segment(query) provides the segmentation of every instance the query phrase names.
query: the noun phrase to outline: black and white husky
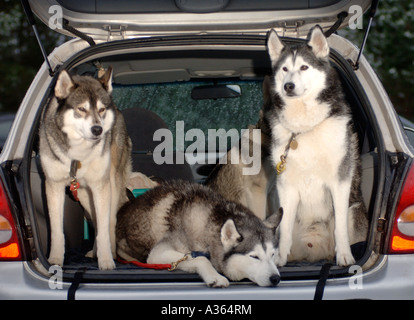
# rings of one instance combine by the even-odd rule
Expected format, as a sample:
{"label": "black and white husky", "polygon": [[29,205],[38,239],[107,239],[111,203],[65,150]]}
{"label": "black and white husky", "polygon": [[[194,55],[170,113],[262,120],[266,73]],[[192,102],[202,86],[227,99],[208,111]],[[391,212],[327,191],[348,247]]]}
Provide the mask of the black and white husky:
{"label": "black and white husky", "polygon": [[111,95],[112,87],[112,68],[110,67],[103,76],[97,79],[87,76],[70,76],[66,70],[60,71],[54,90],[54,95],[43,113],[39,132],[40,142],[40,159],[46,179],[45,184],[51,231],[51,249],[49,259],[50,264],[62,265],[64,260],[65,242],[63,231],[63,214],[65,194],[65,187],[70,185],[74,195],[90,215],[97,231],[96,242],[96,253],[100,269],[113,269],[115,265],[113,258],[115,254],[115,236],[116,214],[118,210],[127,199],[125,191],[126,179],[130,176],[131,166],[131,144],[122,115],[113,103]]}
{"label": "black and white husky", "polygon": [[[229,283],[228,279],[234,280],[249,279],[261,286],[275,286],[281,279],[274,260],[277,246],[276,229],[280,221],[282,213],[275,213],[264,222],[257,217],[247,208],[234,202],[228,201],[208,187],[183,181],[174,181],[162,184],[124,205],[118,213],[117,232],[117,251],[119,256],[126,260],[137,260],[154,264],[170,264],[177,262],[177,269],[198,273],[208,286],[217,287],[227,287]],[[211,257],[202,256],[192,257],[190,252],[203,252]]]}
{"label": "black and white husky", "polygon": [[283,44],[274,29],[270,33],[267,45],[273,68],[272,103],[264,113],[271,129],[272,137],[271,157],[278,174],[276,183],[281,206],[284,213],[280,226],[280,234],[277,264],[283,266],[287,261],[298,260],[316,261],[323,259],[336,259],[336,263],[341,266],[352,265],[355,261],[349,245],[366,240],[368,222],[360,188],[360,165],[357,136],[353,128],[350,109],[345,100],[340,81],[335,71],[330,65],[328,43],[320,27],[316,26],[310,32],[306,43],[291,46]]}

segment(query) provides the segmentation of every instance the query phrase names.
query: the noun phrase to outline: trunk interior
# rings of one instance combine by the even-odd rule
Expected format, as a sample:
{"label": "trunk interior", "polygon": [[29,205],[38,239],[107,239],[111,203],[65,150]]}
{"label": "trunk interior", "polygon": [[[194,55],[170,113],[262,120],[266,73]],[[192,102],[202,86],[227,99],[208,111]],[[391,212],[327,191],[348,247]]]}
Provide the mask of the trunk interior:
{"label": "trunk interior", "polygon": [[[270,74],[271,70],[263,36],[237,37],[204,36],[200,37],[165,38],[118,41],[89,48],[77,54],[62,67],[74,74],[87,74],[96,76],[98,67],[112,66],[114,70],[113,87],[114,102],[124,115],[133,145],[133,170],[164,180],[183,179],[202,184],[213,168],[214,164],[186,161],[182,164],[169,164],[157,165],[153,159],[153,151],[160,141],[153,141],[154,131],[161,128],[170,129],[176,142],[171,152],[174,160],[191,145],[192,141],[184,141],[183,147],[178,147],[180,136],[176,135],[180,121],[184,121],[185,131],[198,127],[204,132],[207,146],[208,129],[237,129],[238,133],[249,125],[255,125],[259,119],[259,111],[263,103],[262,84],[264,76]],[[72,279],[78,269],[86,270],[82,281],[142,282],[179,281],[201,281],[198,275],[177,271],[166,271],[147,269],[116,263],[116,269],[111,271],[99,271],[97,261],[83,256],[93,247],[94,231],[84,218],[82,207],[67,192],[65,204],[65,229],[66,249],[64,275],[65,279]],[[359,137],[362,166],[362,190],[369,217],[375,217],[374,206],[379,168],[377,149],[379,145],[375,139],[375,128],[367,111],[370,107],[349,63],[332,49],[330,61],[339,74],[349,103],[352,108],[356,131]],[[44,177],[40,164],[38,150],[38,139],[35,135],[32,146],[32,155],[30,167],[30,178],[34,227],[36,254],[47,270],[50,266],[47,261],[50,248],[50,231],[44,187]],[[195,86],[218,85],[235,85],[241,87],[241,96],[235,98],[193,100],[190,93]],[[280,269],[282,280],[318,278],[321,267],[326,261],[315,263],[291,263]],[[360,266],[368,260],[373,236],[371,229],[367,242],[351,248]],[[231,146],[230,138],[225,147],[207,151],[201,158],[219,159]],[[349,269],[333,266],[330,273],[336,276],[347,275]]]}

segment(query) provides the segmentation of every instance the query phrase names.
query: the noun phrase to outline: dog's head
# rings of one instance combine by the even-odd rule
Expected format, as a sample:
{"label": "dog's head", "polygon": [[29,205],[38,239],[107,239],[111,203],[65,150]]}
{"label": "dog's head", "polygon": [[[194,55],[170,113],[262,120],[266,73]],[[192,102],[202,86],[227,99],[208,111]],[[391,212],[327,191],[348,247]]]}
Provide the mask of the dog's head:
{"label": "dog's head", "polygon": [[103,76],[98,79],[95,79],[89,76],[70,76],[66,70],[61,71],[59,75],[54,89],[55,95],[59,103],[59,109],[63,114],[63,119],[62,130],[71,138],[75,140],[80,139],[93,140],[91,141],[99,140],[111,129],[114,122],[115,113],[114,112],[114,107],[111,95],[112,89],[112,69],[110,66]]}
{"label": "dog's head", "polygon": [[238,228],[232,219],[227,220],[222,227],[221,232],[221,241],[225,249],[223,273],[230,279],[237,281],[246,278],[256,283],[260,286],[276,286],[280,280],[280,275],[275,264],[277,244],[276,229],[280,222],[282,215],[282,211],[272,215],[264,222],[254,216],[251,217],[253,221],[245,221]]}
{"label": "dog's head", "polygon": [[329,57],[329,48],[327,40],[319,26],[316,26],[310,30],[306,44],[292,46],[284,45],[275,30],[271,30],[267,45],[273,69],[275,86],[273,89],[282,97],[286,99],[298,98],[313,95],[315,98],[325,86],[325,83],[329,66],[328,55]]}

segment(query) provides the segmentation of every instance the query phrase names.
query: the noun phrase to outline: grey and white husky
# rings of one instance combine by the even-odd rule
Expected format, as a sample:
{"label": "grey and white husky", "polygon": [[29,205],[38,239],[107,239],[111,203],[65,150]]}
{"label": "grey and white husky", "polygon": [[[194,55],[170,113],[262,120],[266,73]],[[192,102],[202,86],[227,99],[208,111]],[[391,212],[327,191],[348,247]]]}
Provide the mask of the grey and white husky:
{"label": "grey and white husky", "polygon": [[[275,213],[264,222],[257,217],[247,208],[234,202],[228,201],[207,187],[182,181],[172,181],[156,187],[123,206],[118,214],[117,233],[117,251],[119,256],[126,260],[137,260],[154,264],[171,264],[178,261],[177,269],[198,273],[208,286],[217,287],[227,287],[229,283],[228,279],[234,280],[249,279],[261,286],[275,286],[281,279],[274,260],[277,244],[275,233],[282,213]],[[204,256],[191,257],[190,252],[202,252],[210,255],[209,259]]]}
{"label": "grey and white husky", "polygon": [[115,267],[113,257],[116,253],[115,244],[115,236],[116,214],[118,210],[127,199],[125,191],[126,182],[131,170],[131,144],[122,115],[113,103],[111,95],[112,87],[112,67],[98,80],[88,76],[71,76],[64,69],[59,75],[54,90],[54,95],[42,116],[40,131],[40,159],[46,179],[45,184],[51,231],[51,249],[49,259],[50,264],[63,265],[65,246],[63,230],[63,207],[65,195],[65,187],[71,185],[74,195],[90,215],[97,231],[96,242],[96,252],[100,269],[111,269]]}
{"label": "grey and white husky", "polygon": [[368,222],[360,188],[360,179],[361,171],[357,136],[353,128],[350,108],[346,102],[339,78],[329,62],[329,46],[321,28],[317,26],[310,31],[307,42],[299,45],[284,45],[274,30],[271,30],[267,44],[273,70],[272,98],[273,102],[264,113],[271,129],[272,140],[271,155],[275,168],[279,174],[276,180],[277,190],[284,216],[280,224],[280,234],[277,264],[283,266],[289,260],[306,260],[313,261],[336,258],[336,263],[341,266],[351,265],[355,262],[349,246],[366,239]]}
{"label": "grey and white husky", "polygon": [[[238,146],[239,158],[237,163],[232,163],[232,155],[234,147],[228,151],[225,156],[227,160],[225,164],[217,164],[208,177],[205,184],[219,193],[226,199],[240,203],[249,208],[255,215],[263,220],[268,216],[277,211],[277,197],[275,183],[275,178],[276,174],[272,164],[269,158],[270,136],[270,131],[263,118],[264,106],[260,111],[259,116],[259,120],[256,126],[249,125],[248,130],[242,137]],[[252,164],[246,165],[242,159],[243,155],[240,146],[243,140],[248,138],[249,146],[249,150],[256,150],[253,145],[260,144],[260,169],[258,173],[253,175],[247,175],[243,174],[244,169]],[[267,75],[263,82],[263,95],[264,105],[271,103],[270,92],[270,79]],[[253,133],[253,129],[261,129],[261,134],[260,139],[254,139]]]}

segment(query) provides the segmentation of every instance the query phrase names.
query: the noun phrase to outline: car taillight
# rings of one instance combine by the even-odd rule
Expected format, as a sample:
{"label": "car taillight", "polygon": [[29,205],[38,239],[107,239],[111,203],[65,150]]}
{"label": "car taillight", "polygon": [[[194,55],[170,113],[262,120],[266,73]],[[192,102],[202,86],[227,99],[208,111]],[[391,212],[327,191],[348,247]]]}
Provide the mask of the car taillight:
{"label": "car taillight", "polygon": [[3,184],[0,180],[0,261],[21,260],[21,256],[22,256],[19,243],[19,239],[18,235],[12,214],[10,209],[10,205],[6,194],[4,188]]}
{"label": "car taillight", "polygon": [[389,247],[389,253],[393,253],[397,254],[404,253],[414,253],[414,166],[412,166],[407,174],[401,194],[399,202],[397,206],[396,213],[393,224]]}

